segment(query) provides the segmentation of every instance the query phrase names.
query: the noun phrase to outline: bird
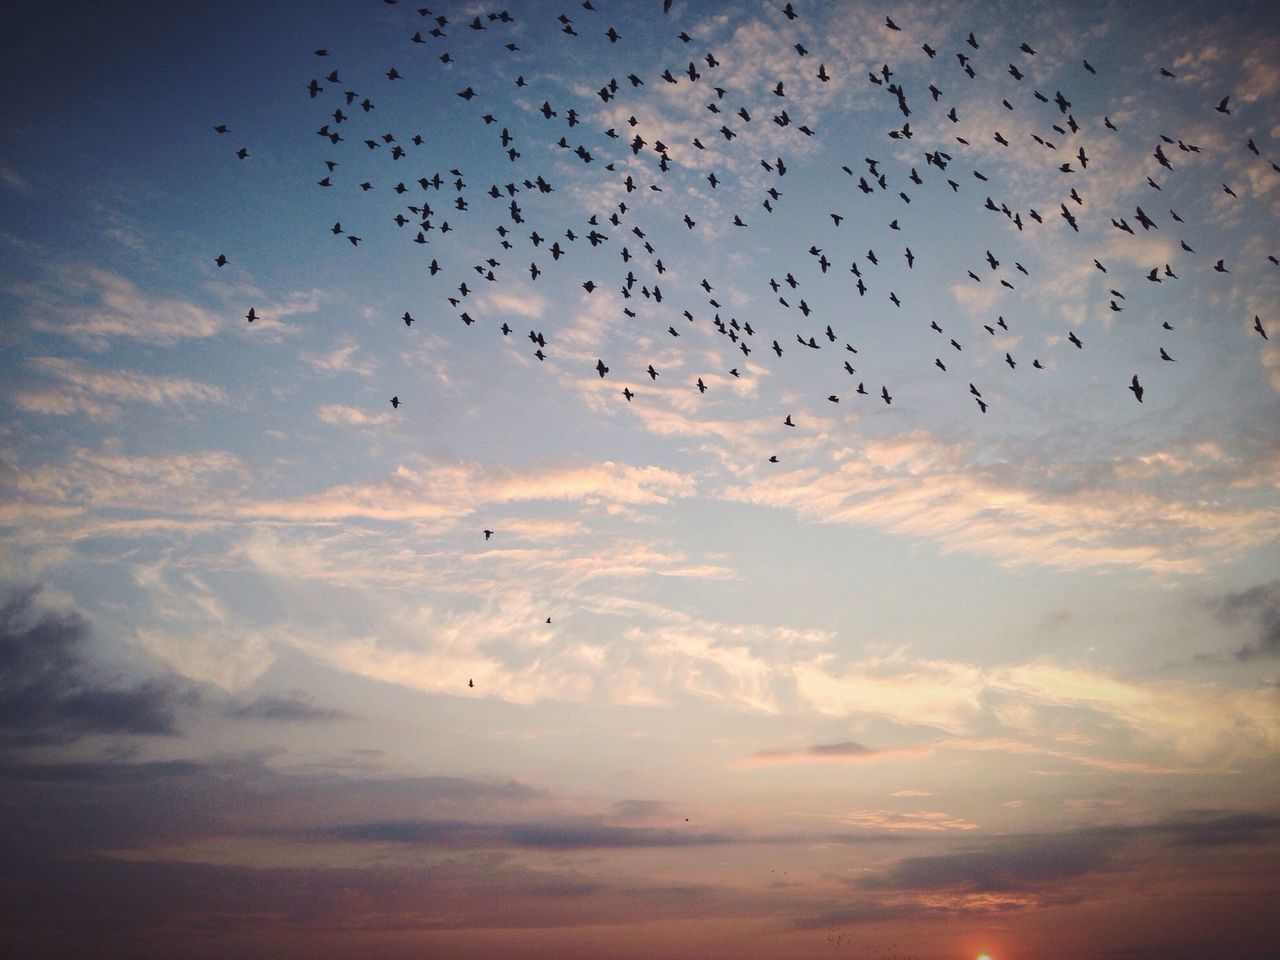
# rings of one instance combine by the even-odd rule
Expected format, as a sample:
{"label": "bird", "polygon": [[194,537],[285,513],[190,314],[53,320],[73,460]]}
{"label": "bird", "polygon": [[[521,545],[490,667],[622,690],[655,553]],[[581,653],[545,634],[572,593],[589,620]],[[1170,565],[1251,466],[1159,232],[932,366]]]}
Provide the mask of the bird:
{"label": "bird", "polygon": [[217,258],[216,257],[214,261],[216,265],[220,268],[226,265],[228,261],[225,255],[219,254]]}
{"label": "bird", "polygon": [[1134,395],[1138,402],[1143,402],[1144,389],[1139,382],[1138,376],[1135,373],[1128,388]]}
{"label": "bird", "polygon": [[249,323],[253,323],[255,320],[259,319],[259,316],[256,312],[255,308],[251,307],[246,315],[246,319]]}
{"label": "bird", "polygon": [[490,529],[484,529],[483,532],[486,542],[494,535],[494,531]]}
{"label": "bird", "polygon": [[402,404],[398,396],[399,395],[394,395],[389,401],[393,408],[393,409],[397,409]]}

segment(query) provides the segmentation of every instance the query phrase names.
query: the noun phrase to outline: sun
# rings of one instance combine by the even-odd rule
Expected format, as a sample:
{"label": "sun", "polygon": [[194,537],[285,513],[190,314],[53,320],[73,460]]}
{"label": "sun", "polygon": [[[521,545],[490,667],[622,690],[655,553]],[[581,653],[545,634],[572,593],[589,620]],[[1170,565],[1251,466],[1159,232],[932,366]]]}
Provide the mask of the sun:
{"label": "sun", "polygon": [[990,955],[984,953],[978,956],[975,960],[994,960]]}

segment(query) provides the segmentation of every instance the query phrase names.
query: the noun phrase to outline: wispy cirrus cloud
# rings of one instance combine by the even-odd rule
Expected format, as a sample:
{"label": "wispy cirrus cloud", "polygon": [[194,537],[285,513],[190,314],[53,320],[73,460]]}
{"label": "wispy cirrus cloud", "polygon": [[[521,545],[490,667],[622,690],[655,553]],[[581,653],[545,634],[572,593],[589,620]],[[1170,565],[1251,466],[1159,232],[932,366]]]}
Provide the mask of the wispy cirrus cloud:
{"label": "wispy cirrus cloud", "polygon": [[122,338],[149,342],[162,346],[171,346],[186,340],[212,337],[226,329],[226,319],[214,311],[185,299],[153,296],[142,291],[129,279],[101,268],[89,267],[81,270],[59,269],[57,284],[31,287],[21,291],[27,295],[29,321],[35,329],[71,337],[99,349],[112,340]]}
{"label": "wispy cirrus cloud", "polygon": [[[1100,566],[1129,566],[1159,573],[1188,573],[1202,570],[1212,555],[1230,555],[1280,535],[1274,515],[1248,502],[1211,504],[1178,495],[1177,490],[1133,486],[1124,479],[1125,460],[1108,465],[1107,474],[1082,484],[1073,467],[1070,485],[1044,484],[1043,479],[1019,478],[1018,472],[975,466],[966,448],[917,432],[851,448],[833,470],[805,469],[753,477],[724,491],[728,500],[789,509],[812,522],[864,525],[934,540],[945,548],[987,554],[1009,564],[1045,564],[1070,569]],[[1195,469],[1216,474],[1225,465],[1198,457]],[[1246,475],[1251,467],[1242,461],[1237,468]]]}
{"label": "wispy cirrus cloud", "polygon": [[758,751],[732,764],[736,767],[751,767],[781,764],[821,763],[860,763],[910,755],[919,755],[929,752],[928,748],[912,749],[873,748],[855,741],[843,741],[795,748],[781,747]]}
{"label": "wispy cirrus cloud", "polygon": [[959,830],[966,831],[979,829],[979,825],[963,818],[938,811],[921,810],[909,811],[877,810],[854,810],[840,816],[840,822],[858,827],[880,829],[892,831],[926,831],[930,832]]}
{"label": "wispy cirrus cloud", "polygon": [[67,415],[78,412],[96,420],[111,420],[122,414],[122,404],[144,403],[156,406],[179,406],[189,403],[226,403],[227,393],[220,387],[182,377],[157,376],[128,370],[98,368],[75,358],[40,356],[29,360],[30,367],[54,383],[47,386],[35,385],[18,389],[12,397],[20,409],[42,414]]}
{"label": "wispy cirrus cloud", "polygon": [[339,404],[325,404],[317,409],[316,414],[317,418],[324,422],[332,425],[361,427],[372,426],[382,426],[392,422],[395,418],[390,411],[381,411],[377,413],[371,413],[362,409]]}
{"label": "wispy cirrus cloud", "polygon": [[336,373],[349,372],[364,376],[370,376],[378,365],[373,357],[361,354],[361,345],[349,337],[340,337],[331,350],[322,353],[304,352],[300,355],[302,360],[316,371],[326,373]]}

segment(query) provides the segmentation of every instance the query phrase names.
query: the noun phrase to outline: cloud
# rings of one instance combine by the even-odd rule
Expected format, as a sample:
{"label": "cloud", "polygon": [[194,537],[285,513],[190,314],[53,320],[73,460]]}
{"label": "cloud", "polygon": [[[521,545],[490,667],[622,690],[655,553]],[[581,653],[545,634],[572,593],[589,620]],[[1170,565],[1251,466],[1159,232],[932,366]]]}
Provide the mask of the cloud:
{"label": "cloud", "polygon": [[0,184],[10,190],[17,192],[27,192],[30,188],[30,184],[17,170],[5,162],[0,161]]}
{"label": "cloud", "polygon": [[457,463],[417,469],[401,464],[387,480],[337,486],[320,493],[288,499],[261,500],[235,508],[241,515],[293,520],[328,520],[359,517],[388,520],[403,519],[441,519],[469,514],[485,504],[544,500],[581,502],[589,506],[659,504],[693,494],[693,479],[660,467],[628,465],[605,461],[591,464],[540,465],[524,470]]}
{"label": "cloud", "polygon": [[905,751],[877,749],[852,741],[820,744],[799,748],[778,748],[762,750],[732,764],[746,767],[777,764],[821,762],[860,762],[901,755]]}
{"label": "cloud", "polygon": [[524,290],[518,293],[502,291],[486,291],[477,297],[477,303],[483,310],[495,312],[499,315],[513,315],[528,319],[539,319],[545,314],[547,306],[546,298],[529,290]]}
{"label": "cloud", "polygon": [[838,667],[833,655],[825,653],[798,663],[793,671],[800,696],[819,712],[834,715],[864,713],[882,716],[907,724],[923,724],[955,731],[967,728],[979,711],[983,683],[981,671],[976,667],[957,662],[906,659],[898,656],[866,659]]}
{"label": "cloud", "polygon": [[1246,812],[1224,813],[1213,811],[1200,811],[1152,825],[1151,832],[1164,836],[1177,845],[1195,847],[1237,846],[1241,845],[1258,846],[1270,844],[1280,832],[1280,817],[1272,813]]}
{"label": "cloud", "polygon": [[375,359],[355,356],[361,348],[356,342],[347,336],[339,339],[333,349],[326,353],[301,353],[301,359],[316,371],[326,373],[352,372],[362,376],[370,376],[377,367]]}
{"label": "cloud", "polygon": [[841,822],[860,827],[896,831],[900,830],[925,831],[973,830],[978,829],[978,825],[963,818],[938,811],[919,810],[913,811],[869,810],[855,810],[840,816]]}
{"label": "cloud", "polygon": [[1134,824],[1097,826],[1056,833],[1039,833],[996,838],[949,853],[903,858],[887,869],[854,881],[862,890],[884,892],[941,893],[982,910],[1002,901],[1005,908],[1055,902],[1067,902],[1100,896],[1106,888],[1095,881],[1098,874],[1122,874],[1138,858],[1149,857],[1152,844],[1176,855],[1181,851],[1240,846],[1269,846],[1280,833],[1280,818],[1270,813],[1199,811]]}
{"label": "cloud", "polygon": [[231,691],[244,688],[259,678],[274,661],[275,655],[271,639],[263,630],[249,627],[238,621],[221,594],[199,576],[161,559],[157,563],[136,565],[133,571],[134,583],[143,591],[155,625],[138,626],[131,639],[175,673]]}
{"label": "cloud", "polygon": [[43,414],[66,415],[79,411],[96,420],[114,419],[122,413],[121,403],[145,403],[157,406],[174,406],[190,403],[224,403],[228,397],[222,388],[185,378],[156,376],[125,370],[103,370],[71,358],[44,356],[30,358],[29,365],[43,375],[56,381],[56,387],[33,386],[15,391],[14,400],[19,408]]}
{"label": "cloud", "polygon": [[1236,651],[1236,657],[1241,660],[1249,660],[1260,656],[1271,657],[1280,656],[1280,579],[1236,593],[1229,593],[1216,600],[1213,605],[1220,620],[1229,624],[1236,624],[1242,621],[1255,623],[1258,632],[1255,639],[1247,643]]}
{"label": "cloud", "polygon": [[509,847],[557,851],[611,849],[663,848],[716,845],[731,842],[727,835],[663,828],[618,826],[587,822],[533,822],[496,824],[461,821],[401,820],[350,824],[319,830],[312,835],[318,838],[355,842],[402,843],[445,848],[466,848]]}
{"label": "cloud", "polygon": [[376,413],[371,413],[360,409],[338,404],[326,404],[318,408],[316,416],[322,421],[333,425],[362,427],[367,426],[381,426],[393,421],[394,415],[389,411],[380,411]]}
{"label": "cloud", "polygon": [[[931,746],[968,750],[997,750],[1050,756],[1099,769],[1146,774],[1188,773],[1196,768],[1186,764],[1218,764],[1271,755],[1280,749],[1280,724],[1275,717],[1274,700],[1269,690],[1167,680],[1130,681],[1100,670],[1066,665],[1047,659],[982,667],[960,661],[908,657],[902,653],[842,663],[826,651],[798,662],[790,669],[799,697],[820,713],[836,716],[876,716],[907,726],[935,727],[954,736],[934,741]],[[1009,735],[984,739],[958,738],[983,728],[993,720]],[[1081,729],[1096,731],[1101,742],[1080,741]],[[1153,751],[1155,759],[1144,760],[1132,755],[1132,750]],[[1049,744],[1028,742],[1027,738],[1045,738]],[[1062,740],[1073,745],[1063,750]]]}
{"label": "cloud", "polygon": [[945,891],[957,895],[995,893],[1017,894],[1040,890],[1061,891],[1064,883],[1109,868],[1115,847],[1104,836],[1086,833],[1012,838],[955,853],[904,858],[882,873],[861,879],[857,885],[864,890],[889,891]]}
{"label": "cloud", "polygon": [[92,734],[171,735],[177,734],[176,708],[194,703],[199,698],[193,688],[171,677],[132,684],[110,683],[95,675],[84,655],[91,631],[87,622],[77,615],[37,607],[38,588],[11,590],[0,602],[0,738],[17,743],[47,743],[70,742]]}
{"label": "cloud", "polygon": [[1088,471],[1072,463],[980,462],[968,445],[947,442],[922,430],[866,441],[858,448],[845,448],[835,468],[805,468],[766,474],[757,472],[723,492],[727,500],[791,510],[809,522],[873,527],[930,540],[948,549],[985,554],[1012,565],[1047,565],[1067,569],[1125,565],[1160,573],[1198,572],[1215,556],[1228,557],[1280,535],[1276,517],[1243,497],[1209,502],[1196,496],[1195,480],[1213,478],[1229,468],[1242,479],[1250,469],[1248,462],[1224,463],[1187,449],[1192,469],[1179,485],[1142,483],[1134,471],[1147,457],[1160,453],[1131,453]]}
{"label": "cloud", "polygon": [[247,702],[230,705],[229,715],[238,720],[263,720],[271,722],[293,722],[300,723],[321,722],[346,719],[352,716],[345,711],[318,705],[311,696],[304,693],[293,692],[286,694],[265,694]]}
{"label": "cloud", "polygon": [[162,346],[172,346],[185,340],[209,338],[223,331],[226,320],[213,311],[186,300],[151,296],[139,290],[133,281],[94,266],[84,270],[60,270],[56,286],[29,290],[30,298],[28,313],[33,328],[82,340],[92,346],[102,346],[112,339],[121,338],[140,340]]}

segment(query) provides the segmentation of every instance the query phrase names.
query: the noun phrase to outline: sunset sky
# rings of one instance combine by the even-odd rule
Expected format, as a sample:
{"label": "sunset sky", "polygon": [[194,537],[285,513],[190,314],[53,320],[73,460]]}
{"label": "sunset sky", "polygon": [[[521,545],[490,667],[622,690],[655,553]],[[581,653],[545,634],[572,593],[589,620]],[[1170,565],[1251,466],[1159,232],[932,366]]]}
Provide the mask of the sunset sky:
{"label": "sunset sky", "polygon": [[1280,26],[1269,3],[923,2],[518,2],[503,7],[403,1],[13,4],[0,45],[0,888],[0,951],[11,957],[839,957],[905,960],[1270,957],[1280,939]]}

